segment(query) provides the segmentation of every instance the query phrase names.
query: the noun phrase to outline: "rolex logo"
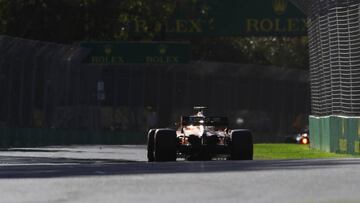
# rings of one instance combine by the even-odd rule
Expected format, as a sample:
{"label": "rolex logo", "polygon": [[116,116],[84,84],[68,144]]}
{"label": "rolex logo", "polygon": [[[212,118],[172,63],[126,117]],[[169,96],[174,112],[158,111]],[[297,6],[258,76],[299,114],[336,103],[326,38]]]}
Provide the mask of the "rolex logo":
{"label": "rolex logo", "polygon": [[273,0],[273,3],[272,1],[274,12],[279,15],[280,15],[284,14],[287,8],[287,4],[288,4],[287,0]]}
{"label": "rolex logo", "polygon": [[112,52],[112,48],[110,46],[106,46],[104,49],[105,54],[110,55]]}

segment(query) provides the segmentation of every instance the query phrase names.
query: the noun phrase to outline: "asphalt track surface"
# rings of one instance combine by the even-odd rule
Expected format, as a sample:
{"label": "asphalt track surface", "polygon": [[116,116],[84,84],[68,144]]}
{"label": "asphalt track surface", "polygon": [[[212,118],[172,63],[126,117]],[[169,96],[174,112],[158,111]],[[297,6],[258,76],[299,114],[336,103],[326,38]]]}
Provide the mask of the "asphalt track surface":
{"label": "asphalt track surface", "polygon": [[199,161],[193,162],[181,161],[169,163],[147,163],[145,159],[145,146],[74,146],[72,147],[59,147],[24,149],[15,149],[0,151],[0,202],[8,203],[17,202],[32,202],[36,203],[49,202],[180,202],[194,202],[198,203],[207,202],[284,202],[307,203],[322,202],[337,203],[360,202],[360,159],[293,160],[278,160],[266,161],[262,160],[248,161]]}

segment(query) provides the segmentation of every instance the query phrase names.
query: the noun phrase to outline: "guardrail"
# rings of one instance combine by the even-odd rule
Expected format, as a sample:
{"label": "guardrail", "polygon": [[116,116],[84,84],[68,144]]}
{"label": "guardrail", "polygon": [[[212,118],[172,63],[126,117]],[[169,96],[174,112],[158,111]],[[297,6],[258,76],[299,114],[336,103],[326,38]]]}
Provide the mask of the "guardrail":
{"label": "guardrail", "polygon": [[62,145],[77,145],[100,144],[142,144],[146,143],[146,138],[145,133],[133,132],[120,132],[79,130],[51,129],[28,129],[24,128],[20,129],[0,128],[0,148],[19,147],[37,147],[41,146]]}

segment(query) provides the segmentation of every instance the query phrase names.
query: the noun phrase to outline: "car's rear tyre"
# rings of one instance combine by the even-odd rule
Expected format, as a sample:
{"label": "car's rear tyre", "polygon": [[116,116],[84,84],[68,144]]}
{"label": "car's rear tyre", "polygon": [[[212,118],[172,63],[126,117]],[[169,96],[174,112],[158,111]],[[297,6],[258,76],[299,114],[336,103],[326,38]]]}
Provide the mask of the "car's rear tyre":
{"label": "car's rear tyre", "polygon": [[155,161],[154,150],[155,146],[154,148],[154,141],[155,133],[156,129],[150,129],[147,135],[147,157],[149,162],[151,162]]}
{"label": "car's rear tyre", "polygon": [[230,154],[230,159],[233,160],[253,160],[253,140],[252,133],[248,130],[233,130],[231,134]]}
{"label": "car's rear tyre", "polygon": [[155,161],[159,162],[163,162],[176,161],[177,155],[177,140],[176,133],[174,130],[170,129],[158,129],[155,131],[154,148],[154,155]]}

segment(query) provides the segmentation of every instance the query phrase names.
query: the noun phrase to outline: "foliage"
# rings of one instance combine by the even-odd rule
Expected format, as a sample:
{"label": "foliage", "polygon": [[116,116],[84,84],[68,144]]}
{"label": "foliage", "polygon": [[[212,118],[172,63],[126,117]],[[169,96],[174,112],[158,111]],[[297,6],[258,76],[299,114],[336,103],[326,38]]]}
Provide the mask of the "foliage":
{"label": "foliage", "polygon": [[[163,25],[179,6],[191,8],[198,0],[183,1],[179,0],[86,0],[0,0],[0,33],[12,36],[61,43],[75,43],[81,41],[102,41],[123,40],[134,41],[151,40],[160,41],[164,40],[171,41],[185,39],[171,38],[165,35],[161,32],[156,32],[160,23]],[[226,62],[253,63],[307,69],[308,67],[307,38],[255,38],[233,37],[195,37],[190,39],[193,46],[193,50],[194,60],[208,60]],[[129,22],[139,19],[146,19],[148,32],[137,35],[132,35],[129,32]]]}
{"label": "foliage", "polygon": [[[169,0],[156,1],[148,0],[60,0],[56,1],[44,0],[0,0],[0,12],[1,32],[13,36],[58,42],[63,43],[70,43],[82,40],[137,40],[128,36],[127,30],[127,26],[130,19],[144,18],[151,22],[155,22],[155,20],[165,21],[166,17],[170,15],[174,8],[175,4]],[[153,38],[153,33],[149,32],[137,39],[138,40],[149,40]]]}
{"label": "foliage", "polygon": [[209,60],[227,62],[227,61],[242,63],[253,63],[267,65],[274,65],[292,68],[307,69],[309,65],[308,56],[308,37],[302,37],[291,38],[281,37],[254,38],[234,37],[222,37],[220,38],[204,38],[200,40],[193,41],[192,44],[195,44],[194,49],[194,53],[195,57],[201,60]]}

